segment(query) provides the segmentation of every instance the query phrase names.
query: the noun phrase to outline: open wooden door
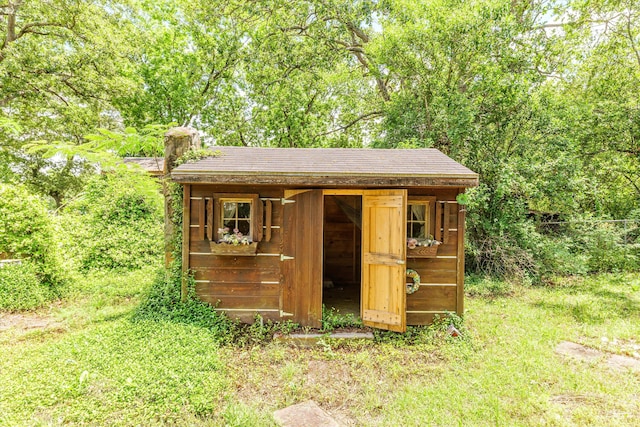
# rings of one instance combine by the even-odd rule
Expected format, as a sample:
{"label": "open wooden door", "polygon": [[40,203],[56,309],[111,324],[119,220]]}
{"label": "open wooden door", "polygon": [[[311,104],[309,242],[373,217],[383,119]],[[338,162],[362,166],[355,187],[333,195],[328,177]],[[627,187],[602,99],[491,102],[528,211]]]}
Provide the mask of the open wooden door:
{"label": "open wooden door", "polygon": [[283,317],[305,326],[320,328],[322,316],[322,274],[323,252],[323,203],[324,199],[322,190],[285,190],[284,222],[284,240],[282,257],[284,282],[281,307]]}
{"label": "open wooden door", "polygon": [[406,268],[405,264],[406,248],[406,212],[407,190],[364,190],[362,208],[362,318],[365,325],[404,333],[406,329]]}

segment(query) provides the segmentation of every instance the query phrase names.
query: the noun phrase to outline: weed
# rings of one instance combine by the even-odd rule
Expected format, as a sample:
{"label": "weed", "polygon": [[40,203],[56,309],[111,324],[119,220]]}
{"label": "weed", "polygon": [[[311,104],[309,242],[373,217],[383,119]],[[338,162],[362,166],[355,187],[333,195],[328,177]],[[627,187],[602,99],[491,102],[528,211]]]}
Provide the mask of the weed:
{"label": "weed", "polygon": [[333,307],[327,308],[323,303],[322,310],[322,331],[332,331],[341,328],[362,328],[363,324],[360,318],[351,313],[343,314]]}

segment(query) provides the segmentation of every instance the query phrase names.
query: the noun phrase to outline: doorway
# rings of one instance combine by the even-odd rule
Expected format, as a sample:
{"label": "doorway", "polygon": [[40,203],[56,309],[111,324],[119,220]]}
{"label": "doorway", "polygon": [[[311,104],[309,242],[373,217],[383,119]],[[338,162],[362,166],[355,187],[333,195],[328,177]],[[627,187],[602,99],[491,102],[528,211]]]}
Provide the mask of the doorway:
{"label": "doorway", "polygon": [[324,195],[323,227],[323,281],[322,302],[326,309],[334,308],[341,314],[352,314],[360,318],[361,298],[362,239],[361,225],[362,221],[362,195]]}

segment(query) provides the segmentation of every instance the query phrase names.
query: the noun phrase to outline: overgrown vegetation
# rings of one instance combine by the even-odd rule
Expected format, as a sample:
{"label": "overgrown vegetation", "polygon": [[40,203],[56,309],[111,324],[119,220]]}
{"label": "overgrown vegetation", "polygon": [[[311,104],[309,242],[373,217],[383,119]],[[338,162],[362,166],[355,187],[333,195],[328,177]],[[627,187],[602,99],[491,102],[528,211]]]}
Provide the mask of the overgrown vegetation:
{"label": "overgrown vegetation", "polygon": [[65,205],[58,217],[61,228],[64,232],[63,249],[71,258],[79,270],[83,271],[107,269],[135,269],[151,264],[157,264],[163,253],[162,241],[163,213],[162,197],[159,184],[143,172],[120,167],[90,178],[79,196]]}
{"label": "overgrown vegetation", "polygon": [[[243,345],[224,345],[224,332],[197,322],[137,317],[138,307],[154,282],[153,267],[124,273],[104,272],[88,275],[78,284],[76,298],[33,317],[47,321],[48,326],[24,328],[17,324],[0,332],[0,369],[4,374],[0,393],[0,425],[48,424],[137,425],[163,424],[186,425],[274,426],[273,411],[311,398],[340,421],[357,425],[422,425],[426,419],[435,424],[490,425],[634,425],[640,413],[637,396],[640,386],[638,374],[613,369],[598,361],[582,362],[555,354],[555,346],[562,340],[577,342],[612,354],[632,356],[639,348],[640,325],[632,320],[640,316],[640,277],[636,274],[605,274],[578,279],[559,279],[553,285],[528,287],[512,283],[510,293],[492,291],[506,286],[487,279],[476,286],[478,296],[469,297],[464,326],[455,317],[441,320],[432,328],[412,328],[401,340],[398,334],[376,333],[376,343],[326,340],[314,348],[300,348],[276,342],[253,341]],[[452,337],[445,332],[451,322],[462,331],[462,337]],[[254,337],[265,327],[256,321]]]}
{"label": "overgrown vegetation", "polygon": [[636,234],[623,244],[617,231],[605,225],[568,226],[559,236],[540,227],[530,216],[537,213],[565,220],[637,218],[640,211],[640,168],[637,94],[640,90],[638,51],[640,5],[631,1],[561,1],[515,2],[507,0],[400,0],[314,1],[164,0],[149,2],[56,0],[55,5],[33,0],[10,1],[1,9],[0,32],[4,36],[0,51],[0,182],[21,183],[60,206],[79,193],[95,169],[92,162],[101,155],[156,155],[161,151],[163,130],[173,124],[197,126],[207,143],[283,147],[374,147],[397,148],[435,147],[480,174],[481,186],[468,194],[468,269],[523,281],[540,281],[552,274],[578,274],[600,270],[639,269]]}
{"label": "overgrown vegetation", "polygon": [[0,309],[29,309],[39,305],[45,301],[60,295],[63,289],[66,279],[59,254],[59,236],[49,216],[44,201],[32,195],[23,186],[0,183],[0,258],[18,259],[20,263],[0,268]]}

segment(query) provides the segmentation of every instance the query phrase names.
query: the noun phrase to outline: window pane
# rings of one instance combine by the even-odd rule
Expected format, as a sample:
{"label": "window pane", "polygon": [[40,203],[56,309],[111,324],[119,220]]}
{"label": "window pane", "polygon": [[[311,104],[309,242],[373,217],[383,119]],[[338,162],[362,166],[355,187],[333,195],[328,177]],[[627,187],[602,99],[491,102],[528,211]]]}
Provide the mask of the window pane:
{"label": "window pane", "polygon": [[419,221],[424,221],[425,219],[426,206],[422,204],[418,205],[418,204],[414,205],[410,205],[411,207],[412,219]]}
{"label": "window pane", "polygon": [[237,204],[234,202],[224,202],[223,205],[223,217],[226,218],[235,218]]}
{"label": "window pane", "polygon": [[229,219],[224,221],[224,227],[228,228],[230,232],[231,231],[232,232],[236,226],[236,223],[234,219]]}
{"label": "window pane", "polygon": [[251,208],[251,203],[238,203],[238,218],[243,218],[248,219],[250,218]]}
{"label": "window pane", "polygon": [[250,221],[246,220],[238,220],[238,226],[237,226],[240,232],[244,235],[249,236],[250,234]]}

